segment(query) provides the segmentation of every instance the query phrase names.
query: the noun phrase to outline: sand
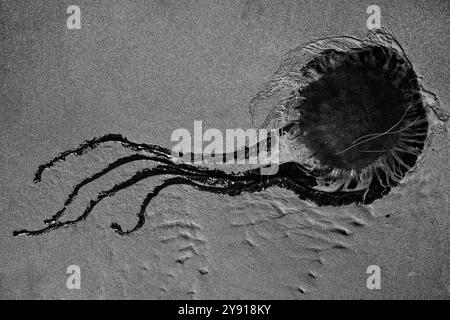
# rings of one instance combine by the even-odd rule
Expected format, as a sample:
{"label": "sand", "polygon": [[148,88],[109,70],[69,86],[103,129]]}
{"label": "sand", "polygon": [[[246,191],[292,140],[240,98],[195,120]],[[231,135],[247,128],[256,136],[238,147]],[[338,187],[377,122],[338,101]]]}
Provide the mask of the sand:
{"label": "sand", "polygon": [[[306,41],[329,36],[348,35],[362,37],[366,34],[367,3],[363,1],[286,1],[278,3],[258,1],[194,2],[152,1],[77,1],[82,13],[82,30],[67,30],[66,3],[59,1],[5,1],[0,3],[0,132],[3,139],[0,143],[0,298],[5,299],[340,299],[450,299],[449,138],[447,131],[439,134],[415,171],[401,186],[370,206],[317,207],[280,188],[234,197],[205,193],[181,186],[167,188],[147,210],[148,222],[142,230],[129,237],[120,237],[108,226],[114,221],[130,227],[135,221],[134,215],[147,191],[155,185],[155,180],[145,181],[104,202],[84,223],[38,237],[11,237],[14,229],[43,227],[42,221],[59,209],[72,186],[125,151],[115,147],[104,148],[78,158],[73,157],[45,174],[40,185],[32,182],[35,169],[58,153],[85,140],[111,132],[123,134],[132,140],[172,147],[171,132],[178,128],[192,128],[194,120],[202,120],[205,128],[249,128],[252,124],[245,106],[275,70],[285,52]],[[437,94],[442,109],[449,111],[448,1],[378,1],[382,14],[382,23],[397,36],[427,88]],[[86,189],[71,208],[68,217],[77,217],[92,196],[143,167],[131,165]],[[381,267],[381,290],[368,290],[366,269],[370,264]],[[81,289],[69,290],[66,285],[69,265],[79,265],[81,272]]]}

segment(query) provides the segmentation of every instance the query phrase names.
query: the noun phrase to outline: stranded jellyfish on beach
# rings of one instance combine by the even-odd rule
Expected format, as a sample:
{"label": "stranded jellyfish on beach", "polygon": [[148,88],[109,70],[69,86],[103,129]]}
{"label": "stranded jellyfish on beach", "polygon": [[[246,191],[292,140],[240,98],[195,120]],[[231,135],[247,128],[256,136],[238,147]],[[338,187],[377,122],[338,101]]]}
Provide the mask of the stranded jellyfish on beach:
{"label": "stranded jellyfish on beach", "polygon": [[[14,235],[38,235],[57,229],[74,225],[86,219],[96,206],[103,200],[143,180],[156,176],[164,177],[163,182],[150,190],[144,198],[137,213],[137,222],[133,228],[124,231],[116,222],[110,226],[119,234],[129,234],[138,230],[145,224],[146,210],[154,197],[165,188],[172,185],[188,185],[201,191],[235,196],[245,192],[257,192],[272,186],[278,186],[293,191],[302,199],[314,202],[320,206],[340,206],[354,203],[364,205],[369,204],[389,193],[418,163],[418,159],[428,146],[434,131],[449,117],[438,108],[435,96],[423,89],[411,63],[402,48],[392,35],[384,29],[369,32],[365,40],[345,36],[318,40],[299,47],[286,54],[281,65],[270,80],[250,103],[249,109],[254,123],[263,114],[262,127],[276,131],[280,146],[278,170],[272,174],[263,174],[264,166],[230,173],[203,165],[195,165],[186,160],[186,154],[175,155],[168,149],[159,146],[131,141],[119,134],[110,134],[87,141],[76,148],[63,152],[48,163],[41,165],[36,173],[34,181],[39,183],[45,171],[72,156],[78,156],[107,144],[130,150],[131,154],[114,160],[102,170],[83,180],[73,187],[61,209],[45,221],[46,227],[33,231],[26,230],[14,231]],[[63,220],[64,213],[84,187],[127,163],[147,161],[150,167],[138,171],[129,178],[95,195],[81,214],[75,220]],[[250,157],[251,150],[261,151],[262,141],[230,154],[236,159],[240,154],[246,158]],[[231,155],[222,154],[214,157],[224,158]],[[195,155],[191,154],[188,158],[194,159]]]}

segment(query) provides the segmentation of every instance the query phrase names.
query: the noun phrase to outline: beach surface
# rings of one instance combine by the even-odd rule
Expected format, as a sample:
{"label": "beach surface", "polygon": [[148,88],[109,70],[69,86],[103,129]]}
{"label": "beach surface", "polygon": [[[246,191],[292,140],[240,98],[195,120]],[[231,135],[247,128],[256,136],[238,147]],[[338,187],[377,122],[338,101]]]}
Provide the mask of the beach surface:
{"label": "beach surface", "polygon": [[[201,120],[205,129],[249,128],[253,125],[246,106],[278,67],[284,53],[308,41],[326,37],[346,35],[362,38],[366,35],[367,6],[373,3],[362,1],[116,1],[75,1],[81,11],[81,30],[69,30],[66,25],[68,1],[0,1],[0,8],[0,254],[0,299],[450,299],[450,172],[449,168],[450,144],[448,130],[435,135],[432,143],[411,175],[388,195],[368,206],[318,207],[281,188],[232,197],[205,193],[186,186],[176,186],[165,189],[147,209],[147,224],[132,236],[119,236],[109,226],[113,221],[130,228],[136,221],[135,214],[147,192],[161,179],[148,179],[105,200],[86,220],[73,227],[61,229],[38,237],[12,237],[13,230],[42,228],[44,221],[59,209],[73,186],[127,151],[112,144],[80,156],[72,156],[44,174],[39,185],[32,182],[37,167],[59,153],[89,139],[109,133],[120,133],[132,140],[173,148],[171,133],[178,128],[193,130],[194,121]],[[426,88],[438,96],[441,109],[450,112],[448,19],[450,12],[448,1],[380,1],[381,21],[399,40]],[[84,189],[67,213],[67,219],[79,216],[92,197],[145,167],[145,163],[126,166]],[[367,287],[367,268],[373,264],[381,268],[381,288],[372,290]],[[81,290],[66,287],[67,268],[72,265],[80,266]]]}

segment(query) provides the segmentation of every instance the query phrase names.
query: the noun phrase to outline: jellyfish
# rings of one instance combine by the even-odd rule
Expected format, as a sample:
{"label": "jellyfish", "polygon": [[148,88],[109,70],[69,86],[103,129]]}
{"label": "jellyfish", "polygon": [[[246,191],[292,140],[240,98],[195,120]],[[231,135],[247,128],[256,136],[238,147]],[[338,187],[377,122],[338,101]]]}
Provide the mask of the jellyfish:
{"label": "jellyfish", "polygon": [[[293,191],[303,200],[312,202],[319,206],[368,205],[385,196],[419,165],[421,156],[428,149],[432,137],[450,117],[439,108],[436,96],[424,89],[419,78],[401,46],[387,29],[378,29],[369,32],[365,39],[344,36],[321,39],[304,44],[288,52],[271,78],[249,103],[248,108],[253,123],[260,121],[260,127],[276,131],[279,142],[279,161],[275,174],[264,174],[268,164],[242,171],[228,173],[222,170],[192,163],[198,154],[175,154],[169,149],[156,145],[131,141],[120,134],[109,134],[86,141],[77,147],[63,152],[38,168],[33,181],[39,183],[47,170],[72,156],[80,156],[110,142],[132,153],[114,160],[102,170],[86,178],[74,186],[60,210],[43,222],[47,225],[41,229],[13,231],[13,235],[37,236],[65,227],[73,226],[87,219],[96,206],[105,199],[144,180],[158,176],[163,177],[162,183],[150,190],[144,198],[136,215],[137,221],[132,228],[125,230],[117,223],[112,223],[111,228],[120,235],[129,235],[141,229],[146,221],[146,211],[152,200],[164,189],[173,185],[186,185],[204,192],[236,196],[246,192],[257,192],[275,186]],[[152,164],[92,198],[81,214],[73,220],[62,220],[65,212],[84,187],[126,164],[145,161]],[[269,145],[270,135],[267,141],[258,141],[254,146],[248,145],[230,154],[215,154],[216,158],[249,158],[252,150],[260,151],[263,144]]]}

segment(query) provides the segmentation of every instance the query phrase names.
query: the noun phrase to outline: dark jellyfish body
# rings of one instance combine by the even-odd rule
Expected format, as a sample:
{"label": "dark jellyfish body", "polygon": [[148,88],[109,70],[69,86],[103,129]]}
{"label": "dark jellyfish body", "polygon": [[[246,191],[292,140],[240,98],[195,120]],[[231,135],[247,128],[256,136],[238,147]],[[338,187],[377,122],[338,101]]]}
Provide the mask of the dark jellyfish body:
{"label": "dark jellyfish body", "polygon": [[[115,222],[111,226],[118,234],[129,234],[138,230],[144,225],[146,218],[145,212],[152,199],[168,186],[181,184],[190,186],[206,192],[226,194],[232,196],[247,192],[257,192],[272,186],[279,186],[293,191],[302,199],[311,201],[319,205],[369,204],[385,195],[398,184],[415,165],[428,142],[430,129],[434,125],[431,110],[438,108],[427,99],[410,62],[399,45],[391,35],[383,30],[372,33],[363,41],[348,37],[323,39],[295,49],[288,53],[273,78],[251,102],[250,109],[253,119],[260,112],[270,112],[264,123],[264,127],[278,130],[283,147],[280,152],[287,154],[274,175],[262,175],[262,167],[236,173],[229,173],[184,162],[172,155],[170,150],[159,146],[133,142],[118,134],[109,134],[86,142],[74,149],[67,150],[39,168],[34,181],[40,182],[43,172],[71,155],[81,155],[106,143],[114,143],[134,153],[116,160],[102,170],[83,180],[73,188],[62,208],[46,221],[47,227],[33,231],[23,230],[15,231],[14,235],[38,235],[57,229],[74,225],[86,219],[95,207],[103,200],[145,179],[157,176],[165,177],[163,183],[152,189],[142,201],[135,226],[126,232]],[[83,187],[105,176],[122,165],[146,160],[154,166],[136,172],[133,176],[98,194],[88,205],[83,213],[74,220],[61,221],[66,209],[75,199]],[[259,144],[246,147],[243,153],[247,159],[251,148],[259,149]],[[231,156],[238,157],[237,151]],[[447,120],[443,115],[439,120]],[[220,158],[226,155],[215,155]]]}

